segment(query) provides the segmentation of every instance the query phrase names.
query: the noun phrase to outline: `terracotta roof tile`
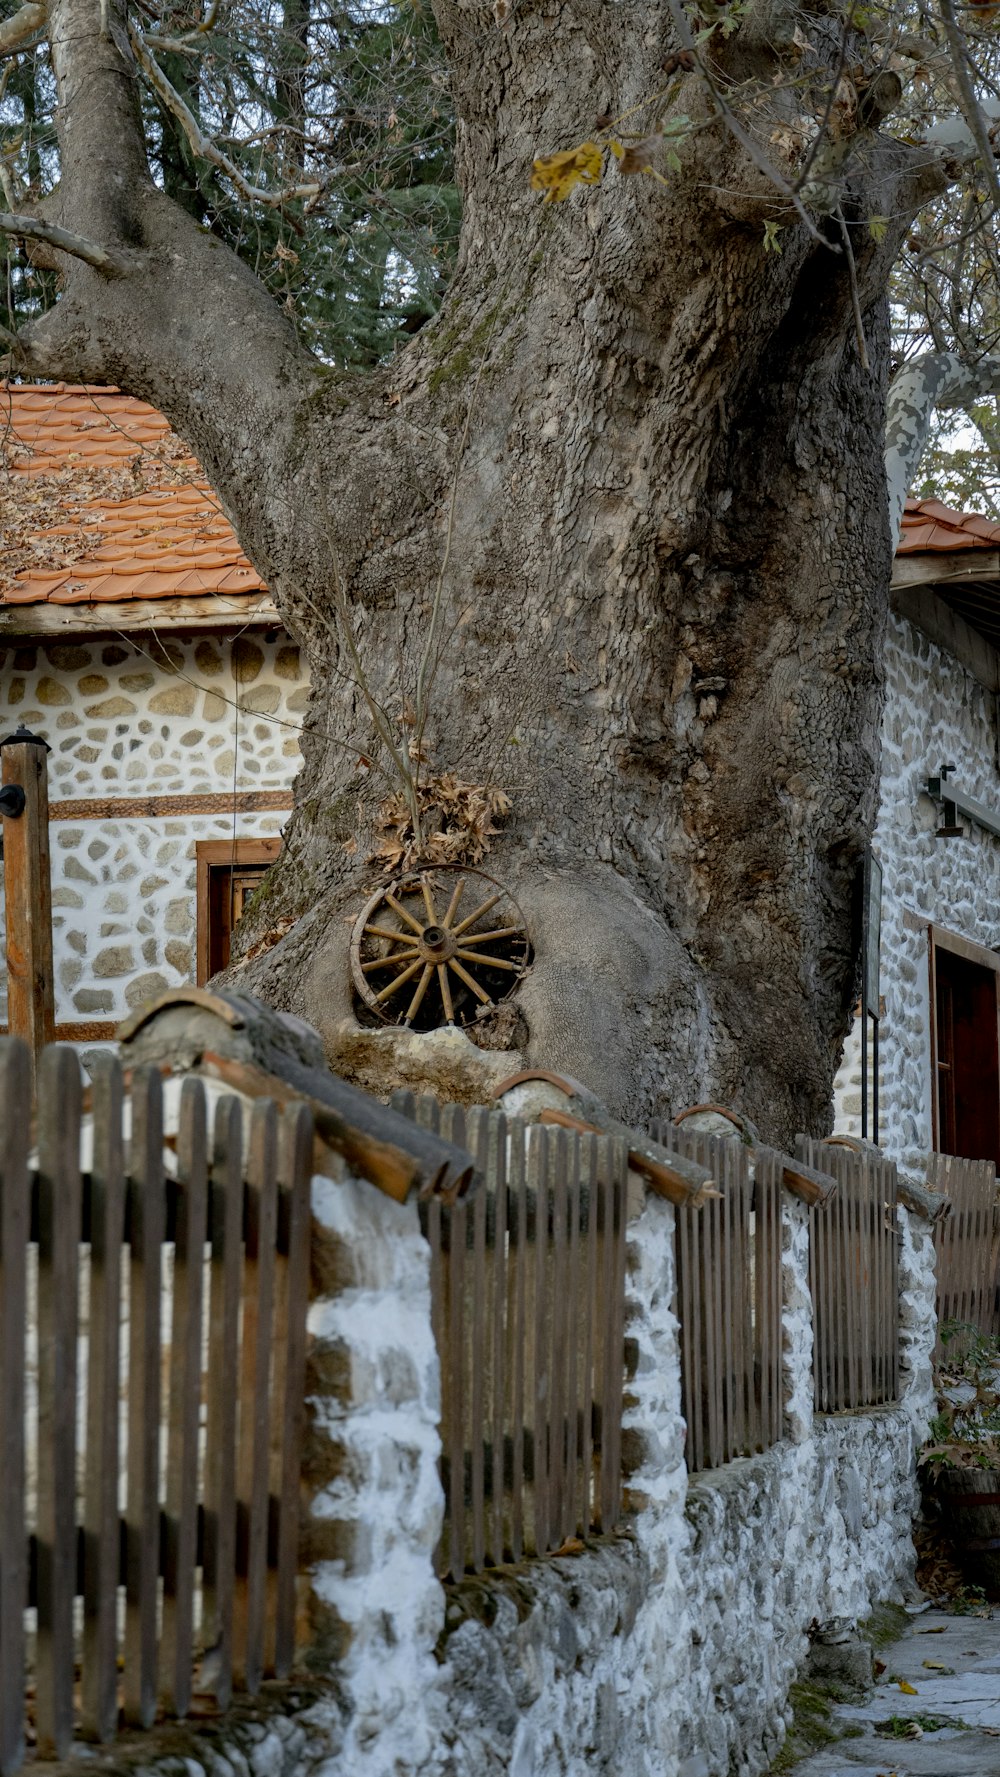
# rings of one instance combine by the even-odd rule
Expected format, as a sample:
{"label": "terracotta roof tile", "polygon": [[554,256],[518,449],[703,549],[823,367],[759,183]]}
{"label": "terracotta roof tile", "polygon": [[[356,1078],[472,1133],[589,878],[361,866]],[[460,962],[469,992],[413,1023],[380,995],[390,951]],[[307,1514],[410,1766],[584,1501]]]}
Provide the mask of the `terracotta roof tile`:
{"label": "terracotta roof tile", "polygon": [[897,549],[897,554],[911,554],[932,551],[949,552],[966,549],[1000,548],[1000,523],[979,515],[959,512],[932,498],[920,500],[911,498],[906,501],[900,540]]}
{"label": "terracotta roof tile", "polygon": [[[45,602],[64,604],[205,595],[264,592],[263,582],[246,559],[199,466],[171,432],[166,419],[147,404],[113,389],[56,384],[50,386],[5,384],[0,387],[0,433],[13,448],[0,489],[0,510],[7,501],[22,537],[26,508],[17,513],[17,484],[32,488],[30,504],[32,556],[0,596],[0,602],[20,605]],[[51,496],[39,499],[38,480],[51,477]],[[136,464],[135,487],[128,470]]]}

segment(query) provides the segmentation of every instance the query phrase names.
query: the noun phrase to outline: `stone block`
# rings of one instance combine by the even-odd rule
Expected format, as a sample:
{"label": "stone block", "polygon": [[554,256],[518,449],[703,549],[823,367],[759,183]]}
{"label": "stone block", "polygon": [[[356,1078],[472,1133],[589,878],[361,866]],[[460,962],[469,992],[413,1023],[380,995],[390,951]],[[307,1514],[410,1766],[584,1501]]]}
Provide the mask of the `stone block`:
{"label": "stone block", "polygon": [[99,951],[93,962],[93,973],[100,977],[116,977],[132,973],[136,967],[134,953],[130,945],[108,946]]}
{"label": "stone block", "polygon": [[144,670],[120,675],[119,683],[123,689],[132,693],[141,693],[150,689],[157,683],[155,674],[151,671]]}
{"label": "stone block", "polygon": [[149,699],[148,708],[155,713],[189,717],[193,714],[196,700],[196,690],[188,684],[181,682],[155,694]]}
{"label": "stone block", "polygon": [[82,645],[57,643],[49,645],[46,650],[46,658],[57,669],[65,671],[74,671],[89,666],[91,659],[91,648]]}
{"label": "stone block", "polygon": [[167,905],[163,922],[165,930],[172,935],[187,935],[193,924],[193,912],[189,899],[173,899]]}
{"label": "stone block", "polygon": [[168,990],[169,984],[162,974],[154,970],[137,976],[126,985],[125,992],[126,1003],[130,1008],[134,1008]]}
{"label": "stone block", "polygon": [[193,973],[193,959],[191,947],[176,939],[169,939],[164,948],[164,954],[166,962],[185,978]]}
{"label": "stone block", "polygon": [[82,1014],[105,1014],[111,1012],[114,1004],[114,994],[109,990],[84,989],[77,990],[73,997],[74,1008]]}
{"label": "stone block", "polygon": [[248,684],[258,677],[264,663],[264,655],[262,649],[255,643],[244,636],[234,641],[231,652],[231,664],[233,675],[239,685]]}
{"label": "stone block", "polygon": [[196,646],[194,659],[196,666],[201,673],[208,677],[218,676],[223,670],[223,663],[221,655],[217,646],[206,639],[201,639]]}
{"label": "stone block", "polygon": [[302,669],[299,648],[290,645],[279,648],[274,663],[274,671],[279,677],[291,680],[298,680]]}
{"label": "stone block", "polygon": [[242,709],[249,713],[273,714],[278,709],[281,697],[278,687],[266,684],[256,687],[242,696],[240,700]]}
{"label": "stone block", "polygon": [[119,695],[114,695],[97,703],[84,706],[84,714],[90,718],[109,719],[120,716],[130,715],[136,713],[136,705],[130,700]]}
{"label": "stone block", "polygon": [[65,876],[70,879],[82,881],[95,886],[98,880],[93,872],[89,870],[73,855],[69,855],[65,861],[64,870]]}
{"label": "stone block", "polygon": [[109,682],[103,674],[89,673],[82,676],[78,682],[78,691],[85,696],[97,696],[109,690]]}
{"label": "stone block", "polygon": [[38,701],[47,707],[54,707],[68,704],[72,701],[70,692],[64,684],[47,675],[41,678],[36,689],[36,694]]}

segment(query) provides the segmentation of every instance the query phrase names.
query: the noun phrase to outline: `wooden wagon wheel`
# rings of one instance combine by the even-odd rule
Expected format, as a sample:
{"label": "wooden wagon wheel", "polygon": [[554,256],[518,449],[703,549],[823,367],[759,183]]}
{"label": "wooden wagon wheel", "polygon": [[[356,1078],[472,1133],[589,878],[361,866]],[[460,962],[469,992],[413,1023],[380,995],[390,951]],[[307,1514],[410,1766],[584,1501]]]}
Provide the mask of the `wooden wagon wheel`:
{"label": "wooden wagon wheel", "polygon": [[419,1029],[468,1024],[507,997],[523,976],[530,953],[523,915],[513,897],[496,880],[477,870],[443,866],[414,874],[380,888],[366,904],[355,925],[350,949],[354,986],[362,1005],[384,1022]]}

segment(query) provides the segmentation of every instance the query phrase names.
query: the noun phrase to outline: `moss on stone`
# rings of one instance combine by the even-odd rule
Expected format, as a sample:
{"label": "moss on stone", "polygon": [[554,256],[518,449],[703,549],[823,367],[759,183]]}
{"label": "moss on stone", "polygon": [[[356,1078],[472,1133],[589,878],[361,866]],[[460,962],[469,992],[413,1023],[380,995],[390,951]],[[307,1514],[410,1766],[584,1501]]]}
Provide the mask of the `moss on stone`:
{"label": "moss on stone", "polygon": [[879,1651],[899,1640],[909,1626],[910,1619],[903,1605],[891,1603],[884,1603],[877,1606],[867,1620],[860,1625],[860,1631],[871,1644],[874,1650]]}
{"label": "moss on stone", "polygon": [[833,1705],[838,1700],[832,1693],[832,1688],[799,1680],[790,1687],[788,1701],[793,1713],[793,1722],[783,1746],[770,1768],[769,1777],[777,1777],[794,1770],[799,1762],[813,1753],[824,1749],[842,1739],[856,1737],[860,1731],[855,1724],[837,1724],[833,1717]]}

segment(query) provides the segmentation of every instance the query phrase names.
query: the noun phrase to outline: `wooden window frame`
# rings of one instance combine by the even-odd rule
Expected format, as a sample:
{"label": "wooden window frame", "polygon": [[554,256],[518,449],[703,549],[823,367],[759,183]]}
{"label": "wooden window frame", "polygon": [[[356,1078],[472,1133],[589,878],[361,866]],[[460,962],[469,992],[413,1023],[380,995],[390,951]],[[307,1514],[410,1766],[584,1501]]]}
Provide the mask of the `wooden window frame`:
{"label": "wooden window frame", "polygon": [[273,864],[282,849],[281,837],[195,841],[196,874],[196,984],[202,987],[209,978],[210,934],[210,872],[213,867],[236,867],[261,864]]}
{"label": "wooden window frame", "polygon": [[[940,1131],[940,1113],[937,1014],[937,981],[936,954],[938,950],[944,950],[978,966],[992,970],[995,974],[1000,975],[1000,954],[961,935],[928,921],[920,921],[927,933],[929,969],[929,1032],[930,1036],[932,1149],[938,1152]],[[998,1044],[1000,1044],[1000,982],[998,982]]]}

